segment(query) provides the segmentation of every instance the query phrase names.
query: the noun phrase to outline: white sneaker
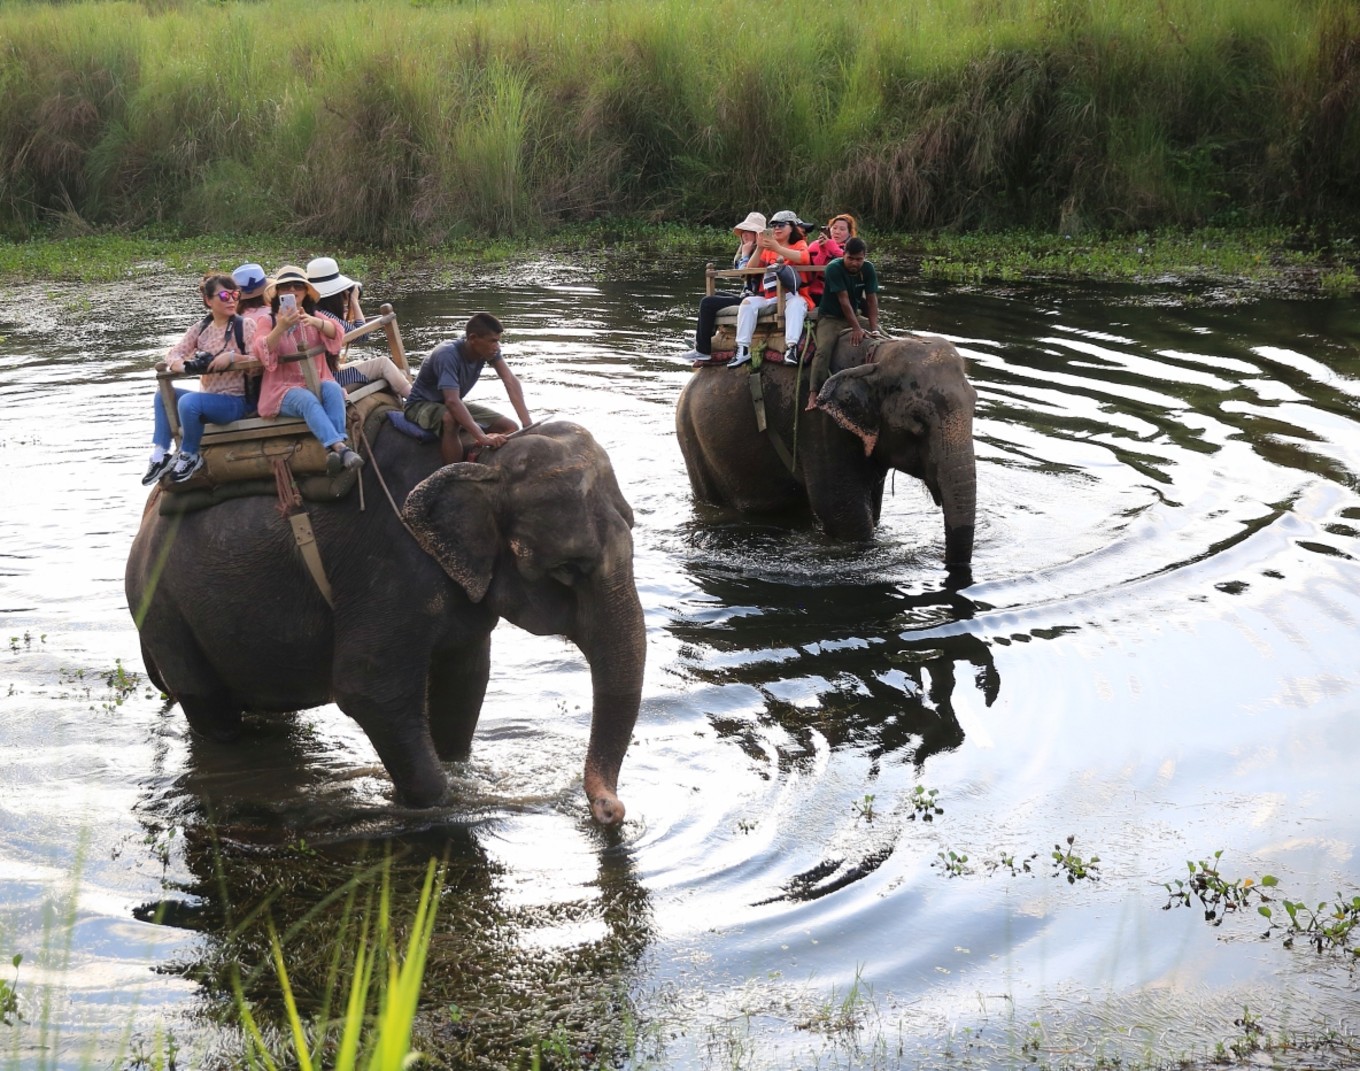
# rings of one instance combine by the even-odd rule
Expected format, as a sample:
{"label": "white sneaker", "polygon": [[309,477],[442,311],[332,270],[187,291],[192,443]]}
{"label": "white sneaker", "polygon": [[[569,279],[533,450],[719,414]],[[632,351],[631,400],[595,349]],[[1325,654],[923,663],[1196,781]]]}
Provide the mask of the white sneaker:
{"label": "white sneaker", "polygon": [[749,362],[753,358],[748,346],[739,346],[734,357],[729,363],[729,367],[736,367]]}
{"label": "white sneaker", "polygon": [[174,464],[170,471],[169,482],[177,484],[185,482],[203,468],[205,461],[201,454],[187,454],[180,452],[175,459]]}

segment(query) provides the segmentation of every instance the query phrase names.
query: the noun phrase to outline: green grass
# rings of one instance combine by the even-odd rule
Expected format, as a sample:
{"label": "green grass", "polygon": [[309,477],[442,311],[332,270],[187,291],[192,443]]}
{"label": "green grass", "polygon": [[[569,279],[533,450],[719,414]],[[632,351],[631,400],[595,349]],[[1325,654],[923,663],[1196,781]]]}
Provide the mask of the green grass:
{"label": "green grass", "polygon": [[1345,0],[897,0],[852,8],[781,0],[746,8],[712,0],[493,0],[483,3],[318,0],[307,9],[308,33],[279,32],[297,13],[279,0],[150,0],[143,2],[8,3],[0,14],[0,232],[19,238],[54,225],[76,234],[91,226],[173,224],[198,232],[281,233],[379,245],[435,247],[464,237],[540,234],[566,223],[615,217],[726,223],[748,210],[793,206],[808,218],[852,210],[880,231],[1023,227],[1077,234],[1154,227],[1353,219],[1360,200],[1360,80],[1354,76],[1360,13]]}

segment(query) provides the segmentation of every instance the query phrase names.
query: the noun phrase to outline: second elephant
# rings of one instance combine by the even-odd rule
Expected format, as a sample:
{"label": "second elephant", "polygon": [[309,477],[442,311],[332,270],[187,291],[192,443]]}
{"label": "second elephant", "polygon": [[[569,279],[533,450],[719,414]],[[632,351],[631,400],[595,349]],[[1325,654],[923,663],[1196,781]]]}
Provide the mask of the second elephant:
{"label": "second elephant", "polygon": [[[945,514],[945,565],[954,579],[967,581],[973,550],[976,506],[976,479],[972,424],[977,394],[965,375],[963,359],[949,341],[937,338],[906,338],[880,342],[867,362],[866,347],[851,348],[844,335],[830,365],[835,373],[820,390],[815,410],[804,412],[806,375],[796,381],[796,369],[767,363],[757,374],[718,366],[702,368],[687,382],[676,407],[677,434],[695,496],[707,502],[753,512],[783,511],[805,502],[828,535],[843,540],[868,540],[878,522],[886,473],[893,468],[920,479]],[[797,416],[796,466],[790,471],[772,440],[757,427],[749,378],[759,374],[766,420],[791,452]]]}

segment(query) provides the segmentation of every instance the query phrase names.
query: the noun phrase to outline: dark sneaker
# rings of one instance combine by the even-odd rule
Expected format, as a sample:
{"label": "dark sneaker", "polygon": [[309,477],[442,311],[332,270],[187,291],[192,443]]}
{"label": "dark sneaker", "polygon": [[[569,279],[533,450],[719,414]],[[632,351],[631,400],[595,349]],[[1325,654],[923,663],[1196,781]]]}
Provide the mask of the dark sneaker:
{"label": "dark sneaker", "polygon": [[176,455],[168,452],[158,461],[151,461],[146,472],[141,481],[143,486],[149,486],[159,481],[164,474],[169,470],[174,463]]}
{"label": "dark sneaker", "polygon": [[201,454],[186,454],[182,452],[177,455],[169,476],[171,483],[177,484],[185,482],[191,478],[203,468],[205,461]]}
{"label": "dark sneaker", "polygon": [[337,476],[343,471],[344,465],[341,452],[332,449],[328,451],[326,461],[326,471],[328,476]]}
{"label": "dark sneaker", "polygon": [[751,361],[752,355],[749,349],[745,348],[739,348],[733,358],[729,363],[729,367],[735,367],[743,365]]}
{"label": "dark sneaker", "polygon": [[363,466],[365,462],[362,456],[353,450],[346,448],[342,450],[340,457],[342,465],[345,470],[357,469]]}
{"label": "dark sneaker", "polygon": [[798,364],[797,346],[789,346],[784,352],[782,360],[786,364],[794,365]]}

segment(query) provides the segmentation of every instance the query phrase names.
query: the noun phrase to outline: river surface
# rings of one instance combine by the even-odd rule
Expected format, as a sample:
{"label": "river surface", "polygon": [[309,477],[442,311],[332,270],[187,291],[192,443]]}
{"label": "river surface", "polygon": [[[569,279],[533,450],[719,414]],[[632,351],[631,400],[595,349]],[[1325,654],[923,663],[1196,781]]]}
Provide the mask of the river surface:
{"label": "river surface", "polygon": [[[548,1066],[783,1067],[1013,1066],[1204,1059],[1262,1031],[1297,1042],[1354,1030],[1357,979],[1342,952],[1268,929],[1252,879],[1275,876],[1272,898],[1331,904],[1360,894],[1360,349],[1360,310],[1353,301],[1267,299],[1169,286],[925,288],[885,267],[884,324],[952,339],[978,388],[979,517],[973,586],[943,593],[941,517],[917,482],[897,475],[872,546],[832,545],[805,519],[753,521],[695,505],[673,431],[674,402],[688,377],[696,273],[684,264],[610,274],[549,262],[365,297],[395,302],[412,356],[449,337],[480,307],[506,322],[505,350],[535,415],[580,421],[605,445],[636,516],[636,576],[649,630],[644,706],[619,784],[629,815],[618,837],[590,824],[580,783],[590,707],[589,671],[573,645],[501,624],[493,638],[493,674],[471,762],[452,767],[455,802],[433,814],[397,810],[368,741],[334,706],[306,712],[227,748],[191,741],[182,715],[147,686],[123,592],[123,564],[142,509],[154,360],[196,316],[193,279],[155,275],[133,286],[18,286],[0,299],[0,980],[16,981],[24,1023],[0,1032],[10,1066],[127,1066],[174,1038],[181,1066],[216,1066],[238,1047],[223,970],[239,964],[270,1016],[265,950],[236,926],[265,895],[290,937],[296,985],[313,995],[327,986],[306,945],[341,912],[325,895],[392,854],[397,915],[409,913],[413,875],[432,852],[450,859],[418,1037],[450,1066],[524,1066],[536,1041]],[[1218,851],[1220,876],[1241,907],[1216,926],[1167,892]],[[473,398],[504,407],[499,382],[488,376]]]}

